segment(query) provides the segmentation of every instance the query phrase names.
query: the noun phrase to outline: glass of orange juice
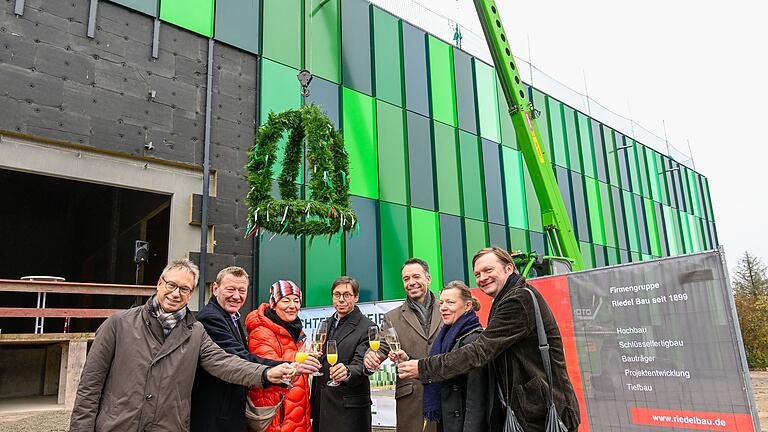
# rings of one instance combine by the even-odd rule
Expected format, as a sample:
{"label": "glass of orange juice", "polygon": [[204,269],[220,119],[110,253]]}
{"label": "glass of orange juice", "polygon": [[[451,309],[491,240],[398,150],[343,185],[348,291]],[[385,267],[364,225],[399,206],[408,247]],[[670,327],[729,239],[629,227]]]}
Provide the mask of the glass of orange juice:
{"label": "glass of orange juice", "polygon": [[309,348],[306,342],[301,342],[298,347],[295,357],[295,361],[299,363],[304,363],[310,355],[308,347]]}
{"label": "glass of orange juice", "polygon": [[[336,364],[338,360],[337,344],[335,340],[328,340],[326,347],[326,356],[328,363],[332,366]],[[332,379],[327,385],[331,387],[339,386],[339,383]]]}

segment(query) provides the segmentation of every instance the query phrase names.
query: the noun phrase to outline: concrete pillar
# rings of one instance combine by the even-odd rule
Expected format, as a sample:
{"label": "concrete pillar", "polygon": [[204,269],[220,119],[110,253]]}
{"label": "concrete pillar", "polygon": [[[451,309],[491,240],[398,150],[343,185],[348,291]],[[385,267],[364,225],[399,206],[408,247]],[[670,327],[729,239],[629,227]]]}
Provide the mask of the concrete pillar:
{"label": "concrete pillar", "polygon": [[43,387],[43,395],[45,396],[57,394],[59,383],[59,371],[61,352],[62,350],[60,344],[51,344],[46,347],[44,384]]}
{"label": "concrete pillar", "polygon": [[63,403],[66,409],[72,409],[74,405],[76,393],[80,378],[85,362],[87,350],[87,341],[79,341],[73,340],[62,346],[61,366],[60,371],[58,399],[59,404]]}
{"label": "concrete pillar", "polygon": [[67,372],[68,366],[69,344],[68,342],[64,342],[60,344],[61,350],[61,356],[59,378],[59,382],[57,404],[65,404],[66,382]]}

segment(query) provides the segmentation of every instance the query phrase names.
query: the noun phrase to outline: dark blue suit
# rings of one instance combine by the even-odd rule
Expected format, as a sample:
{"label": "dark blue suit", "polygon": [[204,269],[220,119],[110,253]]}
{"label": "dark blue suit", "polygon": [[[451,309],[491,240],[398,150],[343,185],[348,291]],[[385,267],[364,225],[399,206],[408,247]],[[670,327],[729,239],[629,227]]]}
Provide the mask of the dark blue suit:
{"label": "dark blue suit", "polygon": [[[222,432],[226,431],[241,432],[246,430],[245,417],[245,407],[248,387],[228,383],[215,377],[198,367],[192,394],[190,427],[192,432]],[[197,320],[202,323],[212,340],[228,353],[234,354],[249,361],[271,366],[277,365],[283,362],[261,358],[250,353],[247,348],[247,337],[241,318],[236,325],[230,315],[217,303],[216,298],[212,297],[206,306],[201,309],[197,316]]]}

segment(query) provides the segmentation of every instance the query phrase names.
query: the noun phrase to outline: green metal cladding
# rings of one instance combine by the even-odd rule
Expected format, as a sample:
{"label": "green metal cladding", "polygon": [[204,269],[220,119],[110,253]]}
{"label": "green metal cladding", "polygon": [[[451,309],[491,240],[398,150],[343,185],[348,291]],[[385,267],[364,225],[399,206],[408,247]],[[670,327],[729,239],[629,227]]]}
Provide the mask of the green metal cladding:
{"label": "green metal cladding", "polygon": [[[269,113],[302,106],[296,74],[305,67],[315,75],[313,101],[328,111],[343,131],[350,162],[350,194],[361,215],[359,236],[306,239],[260,237],[255,261],[259,298],[263,299],[270,284],[278,277],[290,277],[305,289],[307,306],[330,305],[329,284],[340,274],[359,275],[365,300],[384,300],[404,297],[399,269],[404,260],[415,255],[429,262],[433,291],[438,291],[445,277],[463,277],[474,286],[469,260],[477,249],[493,244],[520,250],[547,251],[537,199],[519,151],[506,104],[493,67],[363,0],[230,0],[114,0],[121,5],[259,56],[259,123],[264,123]],[[530,99],[541,114],[538,125],[578,235],[581,253],[589,268],[712,249],[718,245],[707,178],[534,87],[527,87]],[[296,185],[303,189],[303,171]]]}

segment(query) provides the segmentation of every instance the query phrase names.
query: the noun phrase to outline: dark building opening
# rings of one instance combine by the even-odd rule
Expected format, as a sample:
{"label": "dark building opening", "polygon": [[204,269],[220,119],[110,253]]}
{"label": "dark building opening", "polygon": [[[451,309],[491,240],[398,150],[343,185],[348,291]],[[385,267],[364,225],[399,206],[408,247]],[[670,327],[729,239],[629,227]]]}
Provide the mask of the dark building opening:
{"label": "dark building opening", "polygon": [[[0,279],[19,279],[25,276],[57,276],[73,282],[129,284],[155,284],[163,267],[167,263],[171,196],[99,184],[0,169],[0,196],[4,204],[0,207],[0,237],[3,241],[0,250]],[[134,301],[133,297],[73,295],[49,293],[46,300],[46,307],[75,308],[128,308]],[[34,318],[0,318],[0,327],[4,333],[26,333],[34,331]],[[1,292],[4,307],[36,307],[37,294]],[[134,259],[135,240],[149,241],[149,259],[138,271]],[[93,331],[103,319],[71,319],[70,331]],[[62,332],[64,318],[46,318],[44,332]]]}

